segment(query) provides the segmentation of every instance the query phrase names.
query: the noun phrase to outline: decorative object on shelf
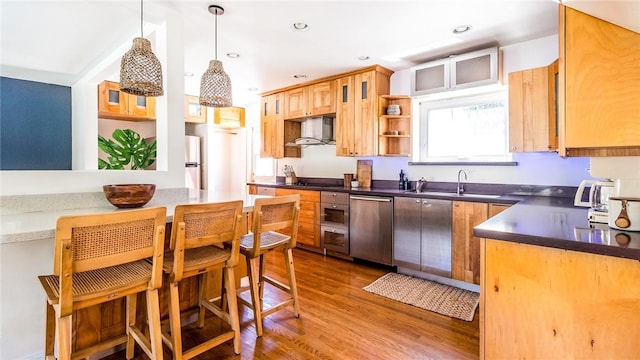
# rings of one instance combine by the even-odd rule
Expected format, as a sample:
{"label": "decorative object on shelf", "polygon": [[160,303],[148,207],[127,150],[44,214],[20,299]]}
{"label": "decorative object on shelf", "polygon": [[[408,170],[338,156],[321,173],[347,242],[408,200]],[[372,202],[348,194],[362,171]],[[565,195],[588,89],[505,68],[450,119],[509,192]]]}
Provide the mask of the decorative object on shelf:
{"label": "decorative object on shelf", "polygon": [[125,170],[123,169],[138,170],[145,169],[154,163],[157,155],[156,144],[156,139],[149,143],[138,133],[130,129],[115,129],[112,134],[113,140],[108,140],[98,134],[98,145],[100,149],[106,153],[108,157],[107,161],[98,157],[98,169],[112,169]]}
{"label": "decorative object on shelf", "polygon": [[396,104],[392,104],[387,107],[386,114],[389,115],[400,115],[401,113],[400,105]]}
{"label": "decorative object on shelf", "polygon": [[151,49],[151,45],[150,41],[144,38],[143,25],[143,0],[141,0],[141,19],[140,23],[141,36],[133,39],[133,44],[131,49],[125,53],[121,60],[120,79],[120,90],[126,93],[142,96],[150,96],[154,97],[163,95],[163,81],[161,64]]}
{"label": "decorative object on shelf", "polygon": [[103,192],[107,200],[113,205],[119,208],[137,208],[146,205],[154,195],[156,186],[155,184],[112,184],[103,186]]}
{"label": "decorative object on shelf", "polygon": [[215,40],[215,58],[209,62],[209,67],[202,76],[201,81],[199,103],[204,106],[215,107],[230,107],[232,104],[232,99],[231,82],[229,77],[224,70],[222,62],[217,59],[217,18],[224,13],[224,9],[217,5],[210,5],[207,10],[215,16],[215,30],[214,34]]}

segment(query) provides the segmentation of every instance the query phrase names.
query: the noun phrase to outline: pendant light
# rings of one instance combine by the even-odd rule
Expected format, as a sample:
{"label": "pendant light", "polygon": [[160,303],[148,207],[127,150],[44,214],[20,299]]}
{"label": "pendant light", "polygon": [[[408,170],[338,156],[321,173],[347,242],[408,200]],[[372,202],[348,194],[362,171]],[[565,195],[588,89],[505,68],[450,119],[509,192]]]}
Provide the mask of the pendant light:
{"label": "pendant light", "polygon": [[231,82],[229,77],[225,72],[221,61],[217,60],[217,16],[224,14],[224,9],[217,5],[211,5],[207,8],[211,14],[215,15],[215,59],[210,61],[209,67],[202,76],[201,81],[199,103],[204,106],[213,107],[230,107],[232,103]]}
{"label": "pendant light", "polygon": [[143,27],[143,0],[140,0],[141,8],[141,25],[140,23],[141,37],[133,38],[133,44],[130,50],[124,54],[121,61],[120,78],[120,90],[126,93],[142,96],[150,96],[154,97],[163,95],[163,81],[161,65],[159,61],[152,51],[150,41],[144,38]]}

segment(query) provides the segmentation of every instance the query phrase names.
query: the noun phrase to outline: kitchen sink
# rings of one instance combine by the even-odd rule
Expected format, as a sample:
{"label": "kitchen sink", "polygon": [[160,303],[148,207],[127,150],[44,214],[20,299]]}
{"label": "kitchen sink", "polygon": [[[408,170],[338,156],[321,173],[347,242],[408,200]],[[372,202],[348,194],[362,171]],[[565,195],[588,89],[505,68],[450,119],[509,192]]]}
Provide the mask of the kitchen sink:
{"label": "kitchen sink", "polygon": [[441,196],[474,198],[485,198],[490,199],[494,198],[498,198],[502,195],[485,194],[465,193],[459,195],[454,192],[442,192],[428,191],[418,192],[415,190],[406,190],[405,193],[414,193],[429,196],[429,195],[436,196]]}

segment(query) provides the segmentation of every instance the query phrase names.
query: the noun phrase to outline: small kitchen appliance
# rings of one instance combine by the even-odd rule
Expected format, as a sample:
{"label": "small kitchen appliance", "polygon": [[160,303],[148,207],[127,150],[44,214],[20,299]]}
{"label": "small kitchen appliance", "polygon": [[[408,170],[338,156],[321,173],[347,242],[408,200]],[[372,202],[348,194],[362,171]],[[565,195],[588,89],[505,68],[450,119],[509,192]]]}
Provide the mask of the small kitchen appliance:
{"label": "small kitchen appliance", "polygon": [[[613,195],[614,189],[614,182],[610,180],[583,180],[580,184],[574,198],[574,205],[577,206],[589,207],[588,214],[588,218],[589,222],[604,223],[609,223],[609,197]],[[584,192],[588,185],[589,189],[588,201],[582,201]]]}

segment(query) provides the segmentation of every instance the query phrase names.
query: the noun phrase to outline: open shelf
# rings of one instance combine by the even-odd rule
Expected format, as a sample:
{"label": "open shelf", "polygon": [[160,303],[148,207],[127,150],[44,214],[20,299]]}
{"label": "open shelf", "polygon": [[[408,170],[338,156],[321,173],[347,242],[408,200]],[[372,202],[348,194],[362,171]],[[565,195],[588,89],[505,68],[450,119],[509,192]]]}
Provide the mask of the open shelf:
{"label": "open shelf", "polygon": [[[411,98],[406,95],[383,95],[379,97],[378,120],[378,156],[411,156],[411,131],[412,127],[411,120]],[[386,115],[388,105],[400,105],[400,115]]]}

